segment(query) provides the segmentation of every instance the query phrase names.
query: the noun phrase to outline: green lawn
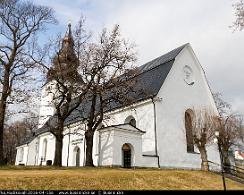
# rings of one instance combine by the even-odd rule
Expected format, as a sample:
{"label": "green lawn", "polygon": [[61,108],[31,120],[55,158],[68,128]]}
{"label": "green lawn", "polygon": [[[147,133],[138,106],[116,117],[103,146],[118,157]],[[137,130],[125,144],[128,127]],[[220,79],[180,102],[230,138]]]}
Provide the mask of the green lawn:
{"label": "green lawn", "polygon": [[[18,190],[68,190],[72,189],[77,190],[149,190],[222,190],[223,188],[221,176],[215,173],[199,171],[175,170],[144,169],[131,169],[109,168],[69,168],[37,167],[2,167],[0,170],[0,189],[3,190],[13,189]],[[244,190],[244,184],[239,183],[226,178],[226,185],[228,190]]]}

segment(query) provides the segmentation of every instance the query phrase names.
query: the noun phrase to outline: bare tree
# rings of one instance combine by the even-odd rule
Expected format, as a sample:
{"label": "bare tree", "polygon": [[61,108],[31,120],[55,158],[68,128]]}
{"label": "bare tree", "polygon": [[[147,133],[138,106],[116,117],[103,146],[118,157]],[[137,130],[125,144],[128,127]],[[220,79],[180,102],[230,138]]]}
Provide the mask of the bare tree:
{"label": "bare tree", "polygon": [[230,165],[229,155],[228,154],[231,147],[236,145],[239,141],[243,139],[243,132],[244,134],[243,127],[243,116],[239,114],[235,113],[231,110],[231,105],[223,100],[222,96],[220,93],[216,93],[215,95],[214,93],[214,99],[220,116],[218,122],[219,120],[217,131],[219,131],[219,141],[221,152],[223,156],[223,162],[225,170],[229,170],[228,168]]}
{"label": "bare tree", "polygon": [[[79,106],[88,90],[89,85],[87,82],[86,86],[83,80],[84,73],[78,72],[82,70],[80,61],[79,59],[84,49],[86,43],[90,36],[86,32],[84,28],[84,24],[85,20],[82,16],[75,29],[74,37],[71,31],[71,24],[68,25],[68,29],[66,33],[64,38],[58,37],[56,41],[47,46],[49,48],[43,50],[41,56],[37,59],[34,60],[44,68],[44,72],[46,76],[46,88],[47,96],[49,96],[52,105],[55,109],[54,110],[55,115],[48,120],[46,124],[50,130],[51,133],[55,136],[56,140],[54,163],[52,164],[55,166],[62,166],[62,152],[64,132],[64,127],[65,121],[75,109]],[[50,55],[55,54],[51,58],[53,59],[51,64],[48,63]],[[43,60],[47,57],[47,61]]]}
{"label": "bare tree", "polygon": [[243,120],[241,115],[237,114],[231,114],[225,117],[221,117],[219,120],[219,129],[218,127],[219,135],[219,143],[220,145],[223,158],[223,162],[225,170],[228,171],[229,165],[230,167],[229,152],[231,147],[236,145],[241,139],[243,136]]}
{"label": "bare tree", "polygon": [[[54,17],[52,9],[44,6],[35,6],[31,1],[9,0],[2,0],[0,6],[0,165],[4,164],[3,157],[3,137],[5,117],[7,106],[10,102],[19,102],[21,95],[28,95],[28,89],[23,87],[23,84],[26,84],[26,79],[30,79],[29,71],[35,66],[35,62],[31,60],[30,56],[34,55],[37,47],[36,43],[37,33],[45,29],[45,25],[51,23],[55,23],[56,21]],[[23,102],[25,99],[21,98]]]}
{"label": "bare tree", "polygon": [[85,132],[86,148],[86,159],[85,166],[94,166],[92,156],[94,133],[105,118],[104,113],[113,107],[114,103],[120,106],[129,105],[133,100],[133,86],[136,81],[134,77],[137,73],[137,69],[133,67],[133,63],[136,59],[135,57],[134,46],[123,39],[120,34],[118,25],[116,25],[110,33],[105,28],[100,36],[99,42],[94,44],[90,44],[87,49],[82,58],[82,64],[85,71],[86,72],[85,83],[92,83],[86,96],[87,101],[89,102],[85,109],[87,114],[84,118],[87,127]]}
{"label": "bare tree", "polygon": [[211,144],[214,138],[214,133],[216,129],[218,126],[218,116],[215,114],[210,110],[195,110],[192,124],[193,140],[194,144],[198,149],[201,155],[202,162],[201,165],[201,169],[205,171],[209,171],[209,166],[208,162],[207,151],[206,149],[207,145]]}
{"label": "bare tree", "polygon": [[90,36],[84,29],[84,18],[81,18],[74,32],[74,37],[71,32],[71,25],[69,24],[65,37],[59,43],[59,50],[55,56],[51,67],[42,64],[48,72],[47,77],[47,81],[52,84],[52,88],[49,88],[49,94],[52,94],[52,103],[55,108],[55,114],[49,122],[56,120],[56,122],[49,125],[51,133],[56,137],[56,143],[54,163],[55,166],[62,166],[62,151],[65,121],[75,109],[80,113],[80,120],[84,122],[87,126],[85,134],[86,142],[86,166],[93,166],[92,153],[94,133],[104,118],[104,113],[107,109],[108,103],[117,102],[121,103],[125,101],[125,95],[130,88],[127,79],[130,71],[130,78],[133,74],[132,66],[128,65],[135,60],[135,56],[132,45],[131,45],[121,38],[118,25],[109,33],[105,28],[102,32],[97,42],[90,41]]}
{"label": "bare tree", "polygon": [[239,1],[233,5],[235,12],[236,19],[232,26],[231,27],[235,29],[233,30],[241,30],[239,31],[243,30],[244,26],[244,4],[243,0],[241,0]]}
{"label": "bare tree", "polygon": [[4,154],[5,158],[4,159],[5,163],[10,164],[14,164],[16,155],[16,147],[28,136],[34,132],[37,126],[37,118],[32,116],[33,115],[29,115],[29,118],[26,118],[20,121],[13,122],[12,124],[8,125],[6,125],[4,133],[4,145],[3,150],[4,148]]}
{"label": "bare tree", "polygon": [[220,116],[223,117],[229,115],[231,111],[231,105],[227,102],[223,100],[222,95],[221,93],[217,92],[212,94],[214,95],[213,96],[215,103],[216,106]]}

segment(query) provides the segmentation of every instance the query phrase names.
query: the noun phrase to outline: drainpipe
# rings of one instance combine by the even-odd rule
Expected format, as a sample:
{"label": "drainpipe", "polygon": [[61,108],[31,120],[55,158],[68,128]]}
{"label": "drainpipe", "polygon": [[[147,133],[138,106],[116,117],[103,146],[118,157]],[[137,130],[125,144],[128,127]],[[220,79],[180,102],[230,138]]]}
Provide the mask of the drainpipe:
{"label": "drainpipe", "polygon": [[70,128],[69,130],[69,139],[68,146],[67,159],[67,168],[69,164],[69,159],[70,145]]}
{"label": "drainpipe", "polygon": [[34,166],[38,165],[39,150],[40,145],[39,147],[40,143],[40,137],[37,136],[36,138],[37,140],[35,144],[35,162]]}
{"label": "drainpipe", "polygon": [[101,152],[101,134],[99,130],[98,132],[99,136],[98,134],[99,138],[98,149],[98,166],[100,166],[100,160],[101,156],[100,158]]}
{"label": "drainpipe", "polygon": [[160,162],[158,152],[158,148],[157,144],[158,146],[157,141],[157,133],[156,118],[156,108],[154,98],[152,97],[151,99],[153,104],[154,110],[154,126],[155,140],[155,154],[157,158],[158,164],[158,168],[160,168]]}
{"label": "drainpipe", "polygon": [[28,149],[27,147],[27,154],[26,165],[27,167],[29,155],[29,144],[27,144]]}
{"label": "drainpipe", "polygon": [[38,154],[37,149],[37,140],[35,143],[35,161],[34,166],[36,166],[37,156],[37,152]]}
{"label": "drainpipe", "polygon": [[[86,156],[86,143],[85,132],[83,136],[84,144],[84,155],[83,162],[83,166],[85,166]],[[86,129],[85,127],[85,131],[86,133]]]}

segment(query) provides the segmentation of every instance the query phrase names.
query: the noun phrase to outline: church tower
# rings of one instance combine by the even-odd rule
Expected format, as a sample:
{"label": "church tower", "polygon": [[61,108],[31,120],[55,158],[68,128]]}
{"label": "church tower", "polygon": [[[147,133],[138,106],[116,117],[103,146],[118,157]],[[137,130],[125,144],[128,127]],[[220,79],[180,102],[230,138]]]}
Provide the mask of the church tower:
{"label": "church tower", "polygon": [[78,67],[78,59],[75,53],[74,46],[74,41],[72,35],[71,29],[71,25],[69,22],[68,27],[68,28],[63,39],[62,38],[61,48],[54,57],[52,61],[52,66],[49,70],[47,74],[47,80],[46,84],[42,87],[42,92],[40,110],[39,115],[39,119],[38,128],[42,127],[50,117],[54,115],[56,110],[55,111],[55,106],[53,102],[58,96],[58,90],[57,81],[61,79],[63,79],[75,81],[79,76],[77,69]]}

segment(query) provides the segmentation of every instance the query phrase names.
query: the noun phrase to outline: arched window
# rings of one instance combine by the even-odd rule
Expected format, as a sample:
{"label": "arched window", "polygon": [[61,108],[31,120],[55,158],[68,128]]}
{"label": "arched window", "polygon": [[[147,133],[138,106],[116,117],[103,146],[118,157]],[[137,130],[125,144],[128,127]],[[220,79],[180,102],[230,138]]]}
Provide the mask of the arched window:
{"label": "arched window", "polygon": [[100,125],[100,129],[106,128],[105,127],[105,126],[102,122]]}
{"label": "arched window", "polygon": [[193,139],[192,124],[192,118],[193,112],[191,110],[187,110],[185,113],[185,124],[186,136],[187,148],[187,152],[194,152],[194,143]]}
{"label": "arched window", "polygon": [[74,149],[73,155],[75,156],[73,156],[74,160],[74,165],[78,167],[80,166],[80,149],[77,145]]}
{"label": "arched window", "polygon": [[42,155],[43,162],[44,161],[46,161],[47,151],[47,139],[44,139],[43,142]]}
{"label": "arched window", "polygon": [[128,116],[125,120],[126,125],[127,124],[130,124],[131,126],[136,127],[136,121],[134,117],[132,116]]}

